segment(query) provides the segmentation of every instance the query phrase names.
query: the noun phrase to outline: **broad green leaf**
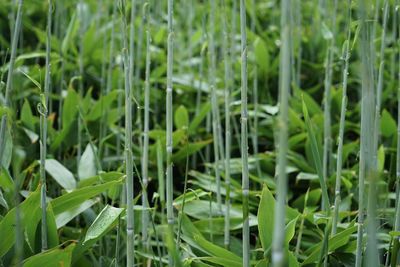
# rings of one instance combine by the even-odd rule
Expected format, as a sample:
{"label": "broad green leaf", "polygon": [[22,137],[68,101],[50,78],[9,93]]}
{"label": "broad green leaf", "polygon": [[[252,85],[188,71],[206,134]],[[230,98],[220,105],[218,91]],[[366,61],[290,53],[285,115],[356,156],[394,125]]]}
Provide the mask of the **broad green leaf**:
{"label": "broad green leaf", "polygon": [[197,152],[212,142],[212,140],[209,140],[205,141],[201,141],[193,143],[190,143],[186,145],[183,145],[179,151],[173,154],[173,158],[172,156],[174,162],[186,159],[186,157],[190,156],[195,153]]}
{"label": "broad green leaf", "polygon": [[265,251],[269,250],[272,244],[272,238],[274,226],[275,202],[275,200],[272,194],[266,185],[264,185],[263,188],[257,215],[258,221],[258,226],[259,234],[262,246]]}
{"label": "broad green leaf", "polygon": [[296,218],[292,220],[286,225],[285,230],[285,241],[287,245],[288,245],[293,238],[294,237],[296,224],[298,217],[296,217]]}
{"label": "broad green leaf", "polygon": [[198,114],[191,122],[189,126],[189,133],[195,133],[198,129],[199,126],[203,120],[204,120],[211,109],[211,104],[210,102],[206,102],[202,107]]}
{"label": "broad green leaf", "polygon": [[[11,249],[15,242],[16,230],[15,225],[16,221],[16,209],[14,208],[10,210],[0,222],[0,257],[2,257],[7,253],[9,249]],[[25,224],[32,221],[30,220],[35,214],[31,211],[40,206],[40,192],[39,187],[36,191],[30,194],[27,199],[22,202],[19,207],[21,227],[23,229]]]}
{"label": "broad green leaf", "polygon": [[380,123],[380,130],[383,136],[387,138],[393,135],[397,132],[397,127],[396,122],[393,118],[391,114],[385,109],[382,112]]}
{"label": "broad green leaf", "polygon": [[68,128],[76,118],[76,117],[78,113],[78,107],[79,97],[75,90],[71,89],[68,89],[66,98],[65,99],[63,104],[62,119],[62,124],[63,128]]}
{"label": "broad green leaf", "polygon": [[189,125],[189,115],[187,109],[182,105],[176,109],[174,116],[174,122],[177,129],[187,129]]}
{"label": "broad green leaf", "polygon": [[77,189],[71,192],[54,199],[51,201],[56,219],[58,215],[77,206],[81,204],[85,201],[107,190],[112,186],[122,184],[123,180],[124,179],[120,179],[120,180],[108,182],[103,184],[86,187],[79,189]]}
{"label": "broad green leaf", "polygon": [[76,188],[76,181],[72,173],[60,163],[57,160],[53,159],[47,159],[45,162],[45,168],[48,173],[53,177],[58,184],[64,188],[64,189],[69,190]]}
{"label": "broad green leaf", "polygon": [[48,247],[51,248],[55,247],[59,245],[59,239],[58,235],[56,222],[53,210],[51,204],[52,203],[49,203],[46,210],[47,223],[48,231]]}
{"label": "broad green leaf", "polygon": [[294,252],[288,251],[287,250],[288,256],[289,267],[298,267],[300,266],[295,255],[292,253]]}
{"label": "broad green leaf", "polygon": [[98,202],[98,200],[97,200],[90,199],[85,201],[80,204],[73,207],[63,212],[59,213],[56,217],[56,221],[57,229],[59,229],[75,218],[77,216]]}
{"label": "broad green leaf", "polygon": [[96,162],[95,153],[97,153],[97,150],[93,151],[92,146],[88,143],[83,153],[79,162],[78,172],[79,176],[79,179],[83,180],[94,176],[97,174]]}
{"label": "broad green leaf", "polygon": [[119,95],[122,95],[123,91],[121,90],[113,90],[108,94],[101,97],[90,109],[89,114],[84,118],[89,121],[93,121],[97,120],[103,116],[105,117],[103,118],[109,119],[110,115],[108,113],[110,112],[112,105],[112,103],[116,101],[117,100]]}
{"label": "broad green leaf", "polygon": [[103,209],[89,228],[87,232],[86,233],[85,238],[83,242],[83,244],[91,240],[96,240],[98,239],[113,227],[121,213],[125,210],[121,208],[116,208],[108,205],[103,208]]}
{"label": "broad green leaf", "polygon": [[[349,240],[352,234],[357,230],[357,226],[352,226],[340,232],[329,239],[329,253],[334,251],[338,248],[348,243]],[[322,247],[322,243],[320,241],[315,247],[312,252],[306,259],[302,264],[303,265],[309,264],[314,262],[317,261]]]}
{"label": "broad green leaf", "polygon": [[254,47],[255,59],[258,65],[262,71],[264,73],[268,72],[268,69],[270,66],[269,52],[267,46],[263,40],[259,37],[257,36],[254,42]]}
{"label": "broad green leaf", "polygon": [[199,259],[216,264],[223,266],[232,267],[236,266],[238,267],[242,266],[241,262],[238,262],[232,259],[228,259],[219,257],[201,257]]}
{"label": "broad green leaf", "polygon": [[121,179],[124,175],[123,173],[119,172],[108,172],[106,173],[99,173],[98,175],[79,181],[78,186],[80,188],[96,184],[103,182],[103,183],[107,182],[114,181]]}
{"label": "broad green leaf", "polygon": [[72,252],[75,246],[74,242],[63,249],[61,248],[56,248],[48,250],[30,257],[23,262],[23,267],[39,267],[37,266],[44,267],[67,267],[71,266],[71,262]]}
{"label": "broad green leaf", "polygon": [[37,119],[32,113],[32,111],[28,100],[26,98],[22,107],[21,114],[21,120],[24,125],[32,131],[36,130],[35,129],[35,123],[37,120]]}

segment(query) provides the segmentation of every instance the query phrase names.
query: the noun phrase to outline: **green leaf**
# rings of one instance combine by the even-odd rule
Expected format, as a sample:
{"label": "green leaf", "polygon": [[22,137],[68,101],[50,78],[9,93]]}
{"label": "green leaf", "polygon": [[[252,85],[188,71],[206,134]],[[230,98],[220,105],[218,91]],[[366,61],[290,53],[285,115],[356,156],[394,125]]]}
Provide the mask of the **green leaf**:
{"label": "green leaf", "polygon": [[59,228],[57,228],[55,216],[53,211],[51,203],[48,203],[46,211],[48,211],[46,213],[48,232],[48,247],[51,248],[55,247],[59,245],[59,239],[57,229]]}
{"label": "green leaf", "polygon": [[[0,257],[3,257],[14,244],[15,242],[16,230],[15,225],[16,221],[16,208],[11,209],[6,215],[0,222]],[[24,225],[31,222],[31,219],[35,214],[31,211],[40,206],[40,193],[39,188],[36,191],[30,194],[27,199],[22,202],[19,207],[21,227],[24,228]]]}
{"label": "green leaf", "polygon": [[92,147],[89,142],[86,147],[83,153],[79,162],[78,173],[79,175],[79,179],[83,180],[94,176],[97,174],[96,162],[95,153],[97,153],[97,150],[93,151]]}
{"label": "green leaf", "polygon": [[61,49],[64,55],[67,52],[77,33],[79,25],[76,15],[76,13],[75,12],[72,16],[67,29],[65,37],[62,42],[62,46]]}
{"label": "green leaf", "polygon": [[272,194],[266,185],[264,185],[263,188],[257,215],[258,221],[258,226],[259,234],[262,246],[265,251],[269,250],[272,244],[272,238],[274,226],[275,202],[275,200]]}
{"label": "green leaf", "polygon": [[180,161],[181,160],[186,159],[186,157],[191,155],[197,152],[212,142],[212,140],[209,140],[205,141],[201,141],[184,145],[179,150],[178,152],[174,153],[172,158],[174,162]]}
{"label": "green leaf", "polygon": [[8,169],[11,163],[12,155],[13,151],[13,140],[9,129],[6,129],[5,132],[5,138],[3,150],[3,155],[0,167],[2,166],[6,169]]}
{"label": "green leaf", "polygon": [[315,166],[316,166],[318,176],[320,181],[320,185],[322,190],[322,194],[324,205],[325,205],[324,210],[329,211],[330,204],[329,203],[329,198],[328,196],[326,183],[323,176],[322,167],[322,162],[316,136],[314,132],[312,123],[308,114],[308,109],[303,99],[302,103],[303,107],[303,112],[307,130],[309,140],[311,143],[312,158],[313,158]]}
{"label": "green leaf", "polygon": [[0,192],[0,205],[4,207],[4,208],[8,210],[9,208],[9,207],[6,200],[4,199],[3,194],[1,189]]}
{"label": "green leaf", "polygon": [[64,249],[60,248],[54,248],[33,256],[24,261],[23,267],[35,267],[39,266],[44,267],[53,267],[57,266],[62,267],[67,267],[71,266],[72,251],[76,245],[73,243],[69,245]]}
{"label": "green leaf", "polygon": [[323,21],[321,29],[323,37],[325,40],[329,40],[333,38],[333,34],[332,33],[326,24]]}
{"label": "green leaf", "polygon": [[81,204],[85,201],[107,190],[112,186],[122,184],[123,180],[124,179],[120,179],[120,180],[108,182],[103,184],[86,187],[79,189],[77,189],[71,192],[54,199],[51,201],[56,218],[57,220],[57,216],[64,212],[69,210]]}
{"label": "green leaf", "polygon": [[21,120],[24,125],[32,131],[36,130],[35,129],[35,123],[37,120],[37,119],[32,113],[32,111],[28,100],[26,98],[22,107],[21,114]]}
{"label": "green leaf", "polygon": [[266,44],[261,38],[257,37],[256,38],[254,42],[254,46],[255,52],[254,50],[255,55],[255,59],[257,64],[264,73],[268,72],[268,68],[270,65],[269,52]]}
{"label": "green leaf", "polygon": [[63,128],[68,128],[76,118],[76,116],[78,113],[78,108],[77,106],[79,101],[79,97],[75,90],[71,89],[68,89],[66,98],[65,99],[63,104],[62,119],[62,124]]}
{"label": "green leaf", "polygon": [[40,91],[42,91],[40,83],[37,81],[32,77],[23,71],[24,70],[19,69],[19,71],[31,81]]}
{"label": "green leaf", "polygon": [[60,213],[55,217],[57,229],[59,229],[75,218],[77,216],[100,201],[98,199],[94,200],[90,199],[85,201],[80,204],[73,207],[65,211]]}
{"label": "green leaf", "polygon": [[57,183],[65,189],[68,190],[75,189],[76,187],[76,181],[72,173],[60,163],[57,160],[53,159],[47,159],[45,162],[45,168],[48,173],[55,179]]}
{"label": "green leaf", "polygon": [[[342,246],[347,244],[352,234],[357,230],[357,226],[351,226],[330,238],[329,241],[329,253],[333,252],[338,248]],[[320,242],[314,246],[314,248],[311,253],[302,264],[303,265],[309,264],[314,262],[317,261],[322,247],[322,243]]]}
{"label": "green leaf", "polygon": [[292,220],[286,225],[285,230],[285,241],[288,246],[290,242],[293,238],[294,237],[296,224],[298,217],[296,217],[296,218]]}
{"label": "green leaf", "polygon": [[211,104],[210,102],[206,102],[202,107],[198,114],[192,121],[189,126],[189,133],[192,133],[197,132],[199,126],[203,120],[204,120],[211,109]]}
{"label": "green leaf", "polygon": [[241,263],[231,259],[229,259],[218,257],[202,257],[198,259],[200,259],[209,262],[217,264],[223,266],[227,266],[232,267],[236,266],[239,267],[243,265]]}
{"label": "green leaf", "polygon": [[382,173],[384,171],[385,157],[385,150],[383,145],[381,145],[378,150],[377,157],[377,162],[378,168],[377,166],[377,171]]}
{"label": "green leaf", "polygon": [[182,105],[176,109],[174,116],[174,119],[175,125],[177,129],[187,129],[189,125],[189,115],[187,109]]}
{"label": "green leaf", "polygon": [[103,209],[89,228],[86,234],[84,239],[83,244],[91,240],[96,240],[98,239],[113,227],[117,221],[119,216],[125,210],[121,208],[116,208],[108,205],[103,208]]}
{"label": "green leaf", "polygon": [[397,133],[397,127],[396,122],[393,118],[391,114],[385,109],[382,112],[380,123],[380,129],[383,136],[387,138]]}

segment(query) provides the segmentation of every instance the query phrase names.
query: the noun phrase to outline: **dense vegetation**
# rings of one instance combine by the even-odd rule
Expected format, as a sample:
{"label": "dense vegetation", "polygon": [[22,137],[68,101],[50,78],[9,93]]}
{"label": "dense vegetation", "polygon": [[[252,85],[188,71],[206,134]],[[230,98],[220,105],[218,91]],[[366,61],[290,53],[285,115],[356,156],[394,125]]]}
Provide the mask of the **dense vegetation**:
{"label": "dense vegetation", "polygon": [[400,266],[400,257],[400,27],[400,0],[113,0],[47,0],[2,0],[0,11],[0,164],[0,266],[322,266]]}

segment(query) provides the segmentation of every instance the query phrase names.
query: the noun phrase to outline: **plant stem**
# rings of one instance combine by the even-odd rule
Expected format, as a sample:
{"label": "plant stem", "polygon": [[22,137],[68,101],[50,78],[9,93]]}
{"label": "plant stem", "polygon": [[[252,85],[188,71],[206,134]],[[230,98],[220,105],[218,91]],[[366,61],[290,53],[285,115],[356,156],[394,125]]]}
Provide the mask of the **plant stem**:
{"label": "plant stem", "polygon": [[[79,64],[79,73],[80,77],[79,84],[79,94],[80,100],[83,99],[83,87],[84,65],[84,61],[83,63],[84,57],[84,44],[83,40],[84,36],[84,13],[84,7],[83,0],[79,0],[79,18],[80,22],[79,29],[79,56],[78,60]],[[78,117],[78,126],[77,155],[77,170],[78,180],[79,178],[79,170],[78,172],[82,151],[82,122],[79,116]]]}
{"label": "plant stem", "polygon": [[279,98],[280,102],[279,104],[280,110],[277,123],[277,126],[279,130],[278,151],[277,166],[277,187],[275,213],[274,224],[274,228],[272,250],[272,266],[277,267],[284,266],[284,258],[283,245],[285,234],[285,209],[287,190],[287,176],[286,172],[288,143],[288,105],[290,85],[290,32],[290,12],[291,0],[283,0],[281,3],[281,38],[282,42],[280,54],[279,91],[280,93]]}
{"label": "plant stem", "polygon": [[215,36],[215,11],[216,9],[215,0],[210,0],[210,18],[209,23],[210,27],[209,42],[210,68],[209,66],[211,96],[212,114],[213,143],[214,153],[214,164],[216,182],[217,190],[217,201],[218,211],[222,214],[222,202],[221,191],[220,164],[220,146],[221,142],[219,132],[220,127],[219,118],[219,112],[217,95],[216,90],[216,79],[215,75],[216,71],[216,61],[215,42],[214,44]]}
{"label": "plant stem", "polygon": [[123,53],[123,61],[125,80],[125,152],[126,174],[126,188],[127,222],[126,230],[127,232],[127,266],[134,266],[134,221],[133,198],[133,166],[132,143],[132,98],[131,100],[132,90],[130,72],[129,50],[128,46],[127,29],[127,23],[125,7],[125,0],[121,0],[122,29],[123,47],[122,51]]}
{"label": "plant stem", "polygon": [[243,215],[243,234],[242,238],[243,246],[243,266],[246,267],[250,266],[250,260],[249,221],[249,182],[248,159],[248,121],[247,98],[247,78],[248,80],[247,71],[247,55],[248,49],[247,44],[246,21],[246,8],[244,0],[240,0],[240,8],[241,42],[241,116],[241,144],[242,174]]}
{"label": "plant stem", "polygon": [[[11,104],[11,93],[13,86],[13,80],[14,64],[15,62],[18,43],[21,26],[22,16],[22,10],[23,0],[19,0],[18,4],[17,15],[14,27],[14,32],[12,35],[10,59],[7,76],[7,81],[5,91],[5,97],[4,108],[10,108]],[[7,126],[8,113],[6,112],[1,116],[0,139],[0,166],[2,163],[3,155],[5,144],[5,133]]]}
{"label": "plant stem", "polygon": [[[253,153],[257,158],[258,156],[258,100],[259,96],[258,95],[258,66],[257,62],[254,62],[253,72],[254,70],[253,79],[253,103],[254,115],[252,131],[252,135]],[[257,17],[256,12],[256,4],[255,0],[252,0],[251,3],[252,6],[251,11],[251,30],[255,35],[256,33],[256,21]],[[261,178],[262,174],[261,175],[261,170],[260,163],[258,159],[256,159],[256,168],[258,177]],[[255,47],[253,42],[253,46],[252,48],[254,56],[254,58],[256,58],[255,51]]]}
{"label": "plant stem", "polygon": [[332,150],[331,125],[331,95],[332,75],[333,69],[332,64],[334,52],[336,32],[336,22],[337,4],[337,0],[335,0],[331,27],[332,29],[332,36],[328,43],[325,66],[324,92],[324,132],[323,155],[323,160],[322,164],[323,168],[323,178],[326,183],[329,176],[330,154]]}
{"label": "plant stem", "polygon": [[336,179],[335,190],[335,196],[333,218],[332,228],[331,235],[335,235],[337,231],[337,226],[339,218],[339,208],[341,200],[340,196],[341,188],[341,181],[343,148],[345,122],[347,103],[347,84],[349,63],[350,53],[351,25],[351,0],[348,0],[348,9],[347,34],[347,38],[344,44],[345,48],[342,57],[344,61],[344,66],[342,76],[342,96],[339,129],[338,145],[337,154]]}
{"label": "plant stem", "polygon": [[374,73],[373,62],[369,56],[372,48],[371,33],[367,26],[368,13],[364,1],[360,1],[359,10],[361,32],[360,33],[360,47],[362,68],[361,69],[362,89],[361,112],[361,126],[360,149],[359,172],[359,184],[358,199],[359,197],[357,238],[356,261],[355,266],[360,267],[362,264],[363,238],[364,216],[364,209],[365,179],[370,173],[373,166],[373,160],[372,155],[373,151],[373,135],[368,134],[374,125],[373,121],[374,117],[374,89]]}
{"label": "plant stem", "polygon": [[47,23],[46,32],[47,30],[46,47],[46,69],[44,89],[44,94],[41,95],[41,102],[38,106],[39,111],[40,115],[40,128],[41,132],[40,139],[40,160],[41,194],[41,211],[42,209],[41,234],[42,239],[41,242],[41,247],[42,251],[47,250],[48,246],[47,230],[46,195],[46,183],[45,162],[47,154],[47,127],[48,99],[50,91],[51,67],[50,59],[51,43],[51,33],[52,11],[52,4],[51,0],[49,0]]}
{"label": "plant stem", "polygon": [[148,162],[149,140],[149,112],[150,90],[150,66],[151,62],[150,53],[150,39],[149,24],[147,16],[148,8],[148,3],[146,2],[143,8],[144,19],[146,24],[146,56],[145,79],[144,106],[144,120],[143,143],[142,168],[142,181],[143,185],[142,200],[143,209],[142,216],[142,240],[145,245],[146,249],[148,248],[148,235],[147,231],[148,227],[148,216],[149,216],[147,208],[148,196],[147,197],[148,175]]}
{"label": "plant stem", "polygon": [[[173,76],[173,47],[174,43],[173,20],[173,0],[168,0],[168,25],[167,64],[167,78],[166,101],[166,155],[167,159],[166,170],[166,184],[167,216],[167,220],[172,236],[173,234],[174,219],[173,206],[173,165],[172,158],[173,144],[172,140],[173,122],[173,84],[172,80]],[[169,260],[170,264],[173,263],[173,256],[169,250]]]}
{"label": "plant stem", "polygon": [[230,121],[231,117],[230,106],[230,97],[231,99],[230,91],[232,87],[232,80],[231,76],[232,70],[229,52],[229,39],[227,27],[227,16],[225,0],[221,0],[221,3],[223,11],[221,16],[222,20],[223,32],[223,43],[225,76],[224,80],[225,88],[224,87],[225,95],[225,183],[226,195],[225,202],[226,210],[225,208],[224,237],[224,244],[226,249],[229,249],[230,243],[230,193],[231,189],[230,180],[230,168],[231,146],[231,130]]}

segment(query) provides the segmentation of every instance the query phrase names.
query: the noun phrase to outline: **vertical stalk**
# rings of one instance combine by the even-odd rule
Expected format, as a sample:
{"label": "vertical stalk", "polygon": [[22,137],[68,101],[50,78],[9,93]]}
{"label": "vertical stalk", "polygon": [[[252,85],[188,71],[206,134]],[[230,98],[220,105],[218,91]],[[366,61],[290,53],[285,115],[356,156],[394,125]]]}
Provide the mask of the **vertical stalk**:
{"label": "vertical stalk", "polygon": [[[23,0],[19,0],[18,4],[17,15],[15,22],[14,29],[14,33],[12,34],[11,49],[9,66],[7,76],[7,81],[5,91],[5,97],[4,108],[10,108],[11,104],[11,95],[13,79],[14,65],[15,62],[18,43],[21,25],[22,17],[22,8]],[[4,150],[5,142],[5,133],[7,126],[7,117],[8,115],[6,111],[1,117],[0,138],[0,164],[2,163],[2,159]]]}
{"label": "vertical stalk", "polygon": [[148,232],[147,234],[149,216],[147,208],[148,198],[147,194],[148,178],[148,161],[149,139],[149,112],[150,90],[150,66],[151,62],[150,53],[150,39],[149,24],[147,16],[148,8],[148,2],[146,2],[143,7],[143,11],[145,23],[146,31],[146,55],[145,78],[144,106],[144,119],[143,142],[142,169],[142,181],[143,185],[142,200],[143,209],[142,214],[142,240],[147,250],[148,244]]}
{"label": "vertical stalk", "polygon": [[[205,50],[203,45],[204,45],[206,38],[206,20],[205,16],[203,16],[202,21],[202,27],[201,44],[202,46],[200,52],[199,76],[199,85],[196,92],[196,99],[195,116],[199,115],[201,103],[202,90],[203,82],[204,70]],[[197,164],[197,153],[194,153],[192,159],[192,168],[195,169]]]}
{"label": "vertical stalk", "polygon": [[[166,101],[166,154],[167,158],[166,175],[166,186],[167,194],[166,192],[167,208],[167,220],[171,234],[173,234],[174,219],[173,206],[173,170],[172,155],[173,145],[172,141],[173,115],[173,95],[172,97],[173,89],[173,84],[172,80],[173,72],[173,47],[174,43],[173,20],[173,0],[168,0],[168,25],[167,64],[167,78]],[[171,265],[172,261],[172,255],[169,250],[169,261]]]}
{"label": "vertical stalk", "polygon": [[127,29],[127,23],[125,5],[125,0],[121,0],[122,29],[123,47],[122,51],[123,53],[123,63],[125,79],[125,149],[126,177],[126,188],[127,224],[126,228],[127,234],[127,266],[134,266],[134,221],[133,198],[133,166],[132,143],[132,102],[131,98],[132,92],[130,72],[129,50],[128,46]]}
{"label": "vertical stalk", "polygon": [[231,135],[230,116],[231,118],[230,109],[230,97],[231,99],[230,91],[232,87],[232,80],[231,75],[232,71],[230,58],[229,51],[229,39],[227,27],[227,16],[225,0],[221,0],[221,3],[223,11],[221,16],[222,20],[223,32],[223,42],[222,42],[224,54],[223,53],[224,60],[224,64],[225,74],[224,81],[225,89],[224,87],[225,99],[225,185],[226,193],[225,204],[226,208],[225,210],[224,233],[224,244],[227,249],[229,249],[230,243],[230,191],[231,187],[230,182],[230,168],[231,146]]}
{"label": "vertical stalk", "polygon": [[279,105],[280,109],[277,124],[279,130],[278,145],[277,172],[277,187],[274,225],[274,229],[272,249],[272,266],[277,267],[285,266],[284,265],[283,243],[285,235],[285,207],[287,191],[287,176],[286,172],[288,144],[288,106],[291,70],[290,65],[290,14],[291,0],[283,0],[281,3],[281,38],[282,42],[280,54],[279,90]]}
{"label": "vertical stalk", "polygon": [[370,130],[374,125],[374,112],[373,107],[375,106],[374,101],[374,71],[371,50],[372,43],[371,38],[371,32],[367,25],[368,13],[364,1],[359,1],[359,13],[361,26],[360,37],[360,47],[362,68],[361,69],[362,89],[361,112],[361,127],[359,173],[359,190],[358,195],[359,199],[358,216],[357,242],[356,257],[356,267],[360,267],[362,264],[363,254],[362,256],[363,247],[364,209],[365,179],[370,173],[373,166],[373,159],[372,155],[373,151],[373,135],[369,134]]}
{"label": "vertical stalk", "polygon": [[386,28],[387,24],[388,14],[389,5],[387,0],[384,3],[383,20],[380,51],[380,61],[378,73],[378,80],[376,92],[376,96],[374,126],[373,146],[374,152],[373,150],[374,164],[374,168],[377,169],[377,158],[379,142],[380,126],[380,118],[382,97],[383,83],[383,76],[385,64],[384,51],[386,46],[385,41],[386,43]]}
{"label": "vertical stalk", "polygon": [[217,201],[218,211],[222,213],[222,202],[221,191],[220,164],[220,145],[222,140],[220,140],[220,134],[219,112],[217,95],[216,90],[216,77],[215,79],[216,66],[215,43],[214,44],[215,32],[215,15],[216,5],[214,0],[210,0],[210,19],[209,23],[210,27],[209,42],[210,68],[209,66],[211,96],[212,114],[213,143],[214,153],[214,163],[217,191]]}
{"label": "vertical stalk", "polygon": [[47,233],[46,194],[46,182],[45,163],[47,151],[46,152],[47,144],[47,115],[48,111],[47,109],[50,90],[51,68],[50,58],[51,44],[51,33],[52,11],[52,2],[53,1],[49,0],[47,23],[46,32],[47,30],[46,47],[46,69],[44,89],[44,94],[41,94],[41,102],[38,106],[40,117],[40,170],[41,192],[41,208],[42,212],[41,229],[41,247],[42,251],[47,250],[48,246]]}
{"label": "vertical stalk", "polygon": [[322,164],[323,168],[323,179],[327,182],[329,174],[330,156],[330,152],[332,151],[331,128],[331,95],[332,75],[333,69],[332,64],[334,52],[336,31],[336,20],[337,4],[337,0],[335,0],[331,27],[332,29],[332,36],[328,43],[326,58],[325,67],[324,92],[324,132],[323,155],[323,160]]}
{"label": "vertical stalk", "polygon": [[[23,1],[19,0],[18,3],[17,15],[12,27],[11,42],[11,51],[9,67],[7,76],[7,80],[5,92],[5,100],[3,104],[5,108],[10,108],[11,100],[10,98],[12,89],[14,65],[20,32],[22,16],[22,7]],[[16,225],[15,223],[16,233],[15,254],[17,261],[17,266],[22,266],[23,244],[23,239],[21,227],[19,203],[20,202],[19,195],[19,185],[18,178],[15,182],[15,215]],[[5,136],[7,125],[7,118],[8,114],[6,111],[1,118],[0,137],[0,166],[1,168],[3,154],[5,143]],[[14,15],[14,11],[12,11],[13,17]],[[14,9],[14,4],[12,8]]]}
{"label": "vertical stalk", "polygon": [[247,55],[248,49],[247,44],[246,21],[246,11],[245,0],[240,0],[240,18],[241,40],[241,114],[241,144],[242,174],[242,184],[243,206],[243,234],[242,238],[243,246],[243,266],[246,267],[250,266],[250,257],[249,224],[249,182],[248,159],[248,121],[247,98],[247,78],[248,80],[247,71]]}
{"label": "vertical stalk", "polygon": [[[254,115],[252,131],[252,135],[253,153],[254,155],[258,156],[258,96],[258,67],[257,62],[254,62],[254,66],[253,69],[254,73],[253,78],[253,101]],[[256,4],[255,0],[252,0],[251,5],[252,5],[251,10],[251,31],[252,31],[254,35],[256,31]],[[260,179],[261,177],[261,172],[260,163],[258,159],[256,160],[256,164],[257,174]],[[252,48],[254,54],[254,58],[256,58],[254,44]]]}
{"label": "vertical stalk", "polygon": [[384,52],[386,39],[386,30],[388,15],[388,1],[385,0],[384,5],[382,30],[380,51],[379,58],[380,56],[380,61],[378,73],[378,79],[376,93],[375,112],[373,134],[372,149],[372,168],[373,172],[366,175],[369,179],[368,201],[367,210],[368,223],[367,226],[367,249],[366,253],[367,257],[366,266],[380,266],[379,255],[377,247],[377,223],[376,214],[377,204],[376,196],[377,192],[376,188],[379,175],[377,171],[378,169],[378,158],[377,160],[379,142],[380,126],[381,103],[383,82],[383,75],[385,64]]}
{"label": "vertical stalk", "polygon": [[[79,66],[79,72],[80,76],[79,85],[79,96],[81,100],[83,97],[83,87],[84,65],[83,59],[84,49],[84,45],[83,40],[84,28],[83,7],[83,1],[81,0],[79,2],[80,9],[79,7],[79,18],[80,22],[79,31],[79,60],[78,58]],[[80,117],[78,115],[78,128],[77,161],[77,174],[79,177],[79,173],[78,170],[82,152],[82,122]]]}
{"label": "vertical stalk", "polygon": [[342,58],[344,62],[344,66],[342,76],[342,96],[339,129],[338,145],[337,154],[336,179],[335,190],[335,198],[334,205],[333,220],[331,234],[335,235],[337,231],[337,227],[339,216],[339,208],[341,200],[340,196],[341,188],[341,181],[343,148],[345,122],[347,103],[347,84],[349,63],[350,53],[351,25],[351,0],[348,0],[347,36],[346,40],[344,44],[344,52]]}

